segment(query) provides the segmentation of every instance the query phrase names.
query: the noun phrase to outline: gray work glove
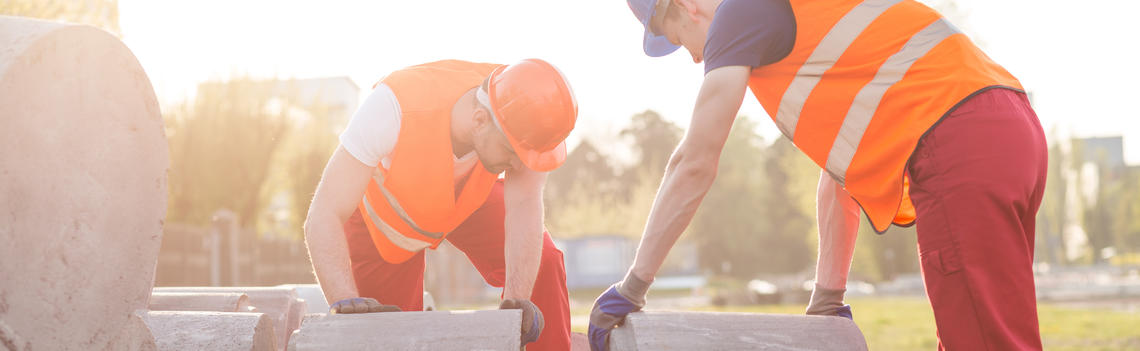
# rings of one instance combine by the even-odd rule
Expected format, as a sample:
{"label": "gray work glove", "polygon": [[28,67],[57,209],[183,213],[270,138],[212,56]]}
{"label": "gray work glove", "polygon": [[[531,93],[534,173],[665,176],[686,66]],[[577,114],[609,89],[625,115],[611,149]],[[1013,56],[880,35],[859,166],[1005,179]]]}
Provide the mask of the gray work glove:
{"label": "gray work glove", "polygon": [[815,284],[807,310],[805,314],[812,315],[838,316],[853,319],[853,317],[850,306],[843,303],[845,289],[831,289],[823,287],[818,284]]}
{"label": "gray work glove", "polygon": [[529,300],[515,299],[505,299],[500,304],[499,309],[518,309],[522,311],[521,332],[521,345],[525,345],[529,343],[537,341],[541,334],[544,327],[544,318],[540,309]]}
{"label": "gray work glove", "polygon": [[380,304],[377,300],[370,298],[357,297],[340,300],[331,305],[329,314],[344,314],[363,313],[386,312],[398,312],[402,310],[397,306]]}

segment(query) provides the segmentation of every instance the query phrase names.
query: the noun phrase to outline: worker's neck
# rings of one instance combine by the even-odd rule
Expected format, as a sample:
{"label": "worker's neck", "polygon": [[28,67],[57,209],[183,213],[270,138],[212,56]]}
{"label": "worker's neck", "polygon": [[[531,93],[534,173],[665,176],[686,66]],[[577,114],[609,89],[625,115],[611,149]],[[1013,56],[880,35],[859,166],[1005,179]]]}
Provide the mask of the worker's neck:
{"label": "worker's neck", "polygon": [[462,157],[473,150],[473,136],[476,124],[474,117],[474,110],[477,102],[475,94],[477,87],[468,91],[455,102],[451,111],[451,121],[450,132],[453,150],[456,157]]}

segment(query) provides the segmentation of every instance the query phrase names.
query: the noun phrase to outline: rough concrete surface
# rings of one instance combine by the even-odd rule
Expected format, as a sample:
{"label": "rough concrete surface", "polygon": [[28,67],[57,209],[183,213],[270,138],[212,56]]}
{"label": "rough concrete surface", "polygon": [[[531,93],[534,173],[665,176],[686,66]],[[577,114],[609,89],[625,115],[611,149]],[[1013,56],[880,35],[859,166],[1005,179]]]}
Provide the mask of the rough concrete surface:
{"label": "rough concrete surface", "polygon": [[293,307],[304,300],[298,299],[296,291],[288,287],[162,287],[153,289],[155,293],[242,293],[248,295],[250,305],[256,308],[258,312],[265,313],[273,320],[275,328],[274,334],[278,345],[283,348],[288,343],[288,338],[295,329],[299,326],[305,310],[305,306]]}
{"label": "rough concrete surface", "polygon": [[139,310],[131,313],[127,323],[121,331],[120,335],[113,339],[106,350],[127,351],[153,351],[157,350],[157,346],[155,338],[149,327],[145,322],[145,315],[149,311]]}
{"label": "rough concrete surface", "polygon": [[628,314],[625,324],[611,331],[610,348],[614,351],[652,350],[756,350],[760,349],[779,350],[867,350],[865,339],[855,324],[850,320],[840,317],[769,314],[699,312],[664,312],[653,311]]}
{"label": "rough concrete surface", "polygon": [[0,340],[0,346],[16,350],[106,349],[118,336],[135,333],[128,329],[133,311],[147,308],[166,211],[168,150],[158,105],[148,77],[128,48],[114,36],[97,28],[0,15],[0,244]]}
{"label": "rough concrete surface", "polygon": [[311,314],[306,316],[301,327],[290,340],[288,351],[320,350],[519,350],[521,314],[519,310],[486,310],[479,311],[390,312],[386,313],[352,314],[329,315],[325,314]]}
{"label": "rough concrete surface", "polygon": [[328,313],[329,309],[329,306],[321,289],[318,284],[284,284],[277,287],[291,289],[295,291],[299,298],[304,299],[306,303],[306,314],[311,313]]}
{"label": "rough concrete surface", "polygon": [[189,311],[150,311],[145,318],[146,323],[152,330],[159,350],[169,351],[194,350],[246,350],[269,351],[277,350],[273,333],[273,321],[264,313],[240,313]]}
{"label": "rough concrete surface", "polygon": [[253,312],[247,295],[243,293],[188,293],[154,292],[150,297],[149,309],[153,311],[203,311],[226,312]]}

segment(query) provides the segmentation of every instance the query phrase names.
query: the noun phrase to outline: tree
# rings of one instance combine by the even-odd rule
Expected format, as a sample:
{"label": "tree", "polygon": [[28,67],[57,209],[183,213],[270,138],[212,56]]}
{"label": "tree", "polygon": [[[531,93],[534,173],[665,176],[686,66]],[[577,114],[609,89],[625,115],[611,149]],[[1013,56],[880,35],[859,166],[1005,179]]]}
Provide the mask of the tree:
{"label": "tree", "polygon": [[234,211],[242,221],[251,222],[256,218],[263,202],[261,197],[262,187],[268,177],[271,159],[290,125],[287,115],[288,103],[274,98],[271,92],[272,84],[245,78],[237,78],[223,82],[210,82],[199,85],[194,101],[181,106],[166,114],[167,134],[171,152],[170,191],[168,221],[192,224],[206,224],[215,210],[225,208]]}

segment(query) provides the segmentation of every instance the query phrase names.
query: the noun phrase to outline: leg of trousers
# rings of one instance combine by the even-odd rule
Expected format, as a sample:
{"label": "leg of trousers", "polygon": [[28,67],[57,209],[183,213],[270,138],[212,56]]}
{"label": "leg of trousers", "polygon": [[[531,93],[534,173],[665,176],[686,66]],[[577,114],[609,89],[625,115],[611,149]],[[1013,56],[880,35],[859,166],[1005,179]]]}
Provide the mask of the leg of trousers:
{"label": "leg of trousers", "polygon": [[940,350],[1041,350],[1032,267],[1035,230],[1035,218],[1042,196],[1046,176],[1047,148],[1042,129],[1024,94],[1006,89],[989,89],[970,98],[947,116],[922,139],[913,154],[908,170],[911,181],[910,194],[917,211],[917,241],[925,287],[935,315]]}
{"label": "leg of trousers", "polygon": [[[425,264],[424,253],[420,252],[404,263],[392,264],[383,260],[377,251],[358,210],[346,223],[345,232],[348,239],[354,277],[361,296],[374,298],[384,304],[396,305],[405,311],[417,311],[422,309],[423,276]],[[447,236],[447,240],[466,255],[488,284],[497,287],[503,287],[506,275],[503,186],[502,180],[495,185],[483,206]],[[537,341],[526,346],[531,350],[569,350],[570,340],[570,318],[563,253],[555,247],[549,233],[543,233],[544,237],[542,257],[531,300],[543,313],[545,325],[542,333]]]}

